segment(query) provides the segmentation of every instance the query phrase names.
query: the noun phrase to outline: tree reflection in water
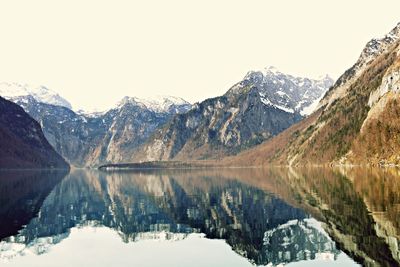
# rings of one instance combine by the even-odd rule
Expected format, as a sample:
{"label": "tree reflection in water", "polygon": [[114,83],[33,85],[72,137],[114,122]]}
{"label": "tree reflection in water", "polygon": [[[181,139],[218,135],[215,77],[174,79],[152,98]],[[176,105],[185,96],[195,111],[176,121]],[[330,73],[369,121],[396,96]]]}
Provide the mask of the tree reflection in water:
{"label": "tree reflection in water", "polygon": [[[94,171],[74,170],[60,182],[51,174],[48,178],[50,189],[38,181],[37,186],[42,190],[29,192],[23,187],[32,187],[30,183],[12,184],[10,191],[18,192],[7,197],[14,206],[22,207],[27,194],[37,195],[35,208],[21,211],[25,220],[18,225],[28,224],[17,234],[10,230],[1,243],[3,252],[12,243],[24,244],[24,248],[39,254],[46,252],[49,247],[68,237],[71,228],[84,225],[102,225],[116,230],[124,242],[132,242],[145,239],[163,238],[177,241],[192,233],[204,233],[207,238],[225,239],[234,251],[256,264],[279,264],[319,258],[336,259],[342,249],[358,261],[367,265],[399,266],[399,176],[396,170],[385,171],[377,170],[310,168],[306,169],[270,168],[263,169],[162,170],[106,173]],[[11,221],[2,220],[3,229],[13,229]]]}

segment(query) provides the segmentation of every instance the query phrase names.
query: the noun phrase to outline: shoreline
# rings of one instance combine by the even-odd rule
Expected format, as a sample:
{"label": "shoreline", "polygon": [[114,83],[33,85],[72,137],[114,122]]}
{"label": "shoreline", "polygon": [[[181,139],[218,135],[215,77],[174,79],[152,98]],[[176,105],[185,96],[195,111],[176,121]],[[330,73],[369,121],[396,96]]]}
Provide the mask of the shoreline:
{"label": "shoreline", "polygon": [[375,168],[400,168],[400,165],[392,164],[340,164],[336,163],[318,164],[291,165],[273,164],[260,165],[244,166],[225,164],[211,163],[207,161],[204,162],[200,161],[189,161],[191,162],[183,161],[151,161],[147,162],[133,163],[109,164],[105,164],[100,166],[95,169],[105,171],[134,170],[154,170],[177,169],[187,170],[196,169],[214,169],[223,168],[230,169],[263,168],[323,168],[327,167],[334,168],[358,168],[362,167]]}

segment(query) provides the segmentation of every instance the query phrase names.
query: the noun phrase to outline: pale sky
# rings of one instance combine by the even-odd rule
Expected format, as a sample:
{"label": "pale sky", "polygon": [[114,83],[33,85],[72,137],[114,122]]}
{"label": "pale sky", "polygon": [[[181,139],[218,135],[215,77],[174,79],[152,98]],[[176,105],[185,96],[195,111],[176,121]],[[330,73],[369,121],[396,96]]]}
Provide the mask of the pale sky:
{"label": "pale sky", "polygon": [[365,0],[281,0],[277,1],[259,0],[202,0],[196,1],[184,0],[100,1],[11,0],[0,2],[0,81],[39,84],[44,85],[58,92],[72,103],[75,108],[102,108],[113,104],[124,96],[150,97],[156,95],[168,95],[179,96],[191,102],[195,102],[222,94],[243,78],[247,71],[261,69],[271,64],[284,72],[311,77],[315,77],[327,73],[336,78],[355,62],[365,44],[374,37],[381,37],[392,29],[400,20],[400,0],[369,1]]}

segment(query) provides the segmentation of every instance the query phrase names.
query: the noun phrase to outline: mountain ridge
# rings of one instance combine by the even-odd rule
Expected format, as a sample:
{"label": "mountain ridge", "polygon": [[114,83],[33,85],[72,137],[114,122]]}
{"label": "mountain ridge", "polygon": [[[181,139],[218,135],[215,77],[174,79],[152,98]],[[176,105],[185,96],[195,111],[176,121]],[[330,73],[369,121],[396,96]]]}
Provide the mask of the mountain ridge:
{"label": "mountain ridge", "polygon": [[182,105],[169,104],[167,112],[160,112],[151,110],[142,104],[134,101],[126,101],[119,106],[104,113],[97,114],[93,116],[75,112],[69,108],[38,102],[33,96],[23,96],[19,97],[14,97],[13,101],[21,106],[34,118],[40,123],[47,139],[57,152],[65,158],[73,165],[78,167],[91,166],[115,160],[120,160],[124,152],[133,149],[139,145],[158,127],[167,122],[169,118],[178,112],[189,109],[191,105],[185,103]]}
{"label": "mountain ridge", "polygon": [[54,91],[42,85],[38,86],[31,85],[27,84],[17,83],[12,83],[2,82],[0,85],[0,96],[12,101],[13,98],[19,97],[30,96],[34,97],[37,101],[49,104],[61,106],[66,107],[72,109],[71,103]]}
{"label": "mountain ridge", "polygon": [[[303,115],[308,115],[314,110],[309,107],[316,101],[320,99],[323,95],[333,84],[334,80],[327,74],[317,79],[312,79],[284,73],[273,66],[268,66],[261,70],[257,70],[249,71],[241,81],[228,90],[227,94],[235,93],[246,84],[253,83],[259,88],[259,92],[264,104],[274,106],[285,111],[293,113],[297,112]],[[278,87],[278,90],[271,92],[270,88],[274,87]],[[294,87],[298,90],[293,90]]]}
{"label": "mountain ridge", "polygon": [[399,147],[397,137],[400,132],[398,119],[395,114],[400,114],[399,104],[400,34],[400,23],[387,35],[381,39],[375,39],[367,43],[356,63],[340,77],[320,102],[318,110],[311,115],[309,120],[304,121],[294,126],[275,138],[250,151],[245,152],[236,158],[232,158],[225,160],[231,164],[237,164],[241,162],[251,162],[256,165],[270,164],[289,165],[344,164],[362,164],[383,165],[400,163],[400,156],[397,151]]}
{"label": "mountain ridge", "polygon": [[[196,159],[210,157],[210,153],[217,153],[217,158],[251,147],[275,135],[302,118],[301,111],[317,100],[333,82],[327,75],[320,80],[297,77],[283,73],[272,67],[267,67],[262,71],[249,71],[241,82],[236,84],[222,96],[209,99],[193,105],[179,97],[161,96],[150,99],[124,96],[112,109],[101,112],[89,113],[81,110],[76,112],[67,107],[43,102],[33,95],[9,94],[9,99],[20,105],[42,125],[46,137],[55,149],[72,164],[79,167],[88,166],[97,166],[110,163],[120,163],[153,159],[170,159],[176,156],[181,159],[188,155]],[[175,135],[182,137],[180,142],[174,142],[171,148],[162,148],[162,155],[152,149],[149,153],[148,139],[158,135],[168,139]],[[177,127],[183,129],[183,132],[167,132],[167,127]],[[203,129],[197,131],[200,124]],[[157,140],[155,146],[159,145]],[[304,100],[299,104],[300,99]]]}
{"label": "mountain ridge", "polygon": [[[175,116],[168,124],[154,133],[151,138],[136,151],[132,151],[132,155],[128,160],[132,162],[166,160],[187,160],[217,158],[238,153],[242,150],[252,147],[277,134],[303,118],[300,112],[324,94],[333,82],[328,76],[322,82],[291,76],[268,68],[266,77],[261,71],[247,73],[243,80],[235,84],[222,96],[211,98],[195,104],[189,112]],[[303,101],[303,106],[299,105],[299,101]],[[314,93],[307,96],[310,92]]]}

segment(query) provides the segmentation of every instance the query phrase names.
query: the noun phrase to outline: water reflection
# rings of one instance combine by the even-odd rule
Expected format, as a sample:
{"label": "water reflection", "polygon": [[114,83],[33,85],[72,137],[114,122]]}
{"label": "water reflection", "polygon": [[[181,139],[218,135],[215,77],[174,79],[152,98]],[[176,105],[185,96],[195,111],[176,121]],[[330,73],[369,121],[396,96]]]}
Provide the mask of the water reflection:
{"label": "water reflection", "polygon": [[12,225],[13,219],[7,220],[0,219],[3,229],[12,229],[5,232],[0,247],[0,258],[9,259],[26,254],[27,250],[39,254],[45,253],[54,245],[69,237],[72,228],[85,226],[96,227],[105,226],[115,230],[123,241],[127,243],[151,239],[182,240],[193,233],[204,233],[207,238],[225,240],[235,252],[257,265],[271,264],[275,265],[314,259],[337,260],[342,250],[358,261],[366,265],[398,266],[399,262],[399,203],[400,181],[395,171],[383,172],[376,170],[282,169],[246,169],[194,170],[190,171],[178,170],[106,173],[93,171],[74,170],[62,181],[53,174],[46,181],[35,183],[15,181],[2,191],[13,192],[0,200],[17,210],[24,210],[17,217],[26,218],[25,227],[15,235]]}
{"label": "water reflection", "polygon": [[37,213],[46,197],[57,184],[64,178],[67,173],[64,171],[0,171],[0,240],[11,235],[17,234],[17,231],[21,229],[23,225],[27,224]]}
{"label": "water reflection", "polygon": [[280,173],[279,177],[292,180],[291,189],[297,196],[298,202],[306,204],[306,209],[326,222],[325,229],[338,245],[355,259],[367,266],[399,266],[400,260],[399,248],[400,194],[400,176],[397,169],[365,169],[353,168],[332,170],[328,169],[312,169],[288,172],[284,174]]}

